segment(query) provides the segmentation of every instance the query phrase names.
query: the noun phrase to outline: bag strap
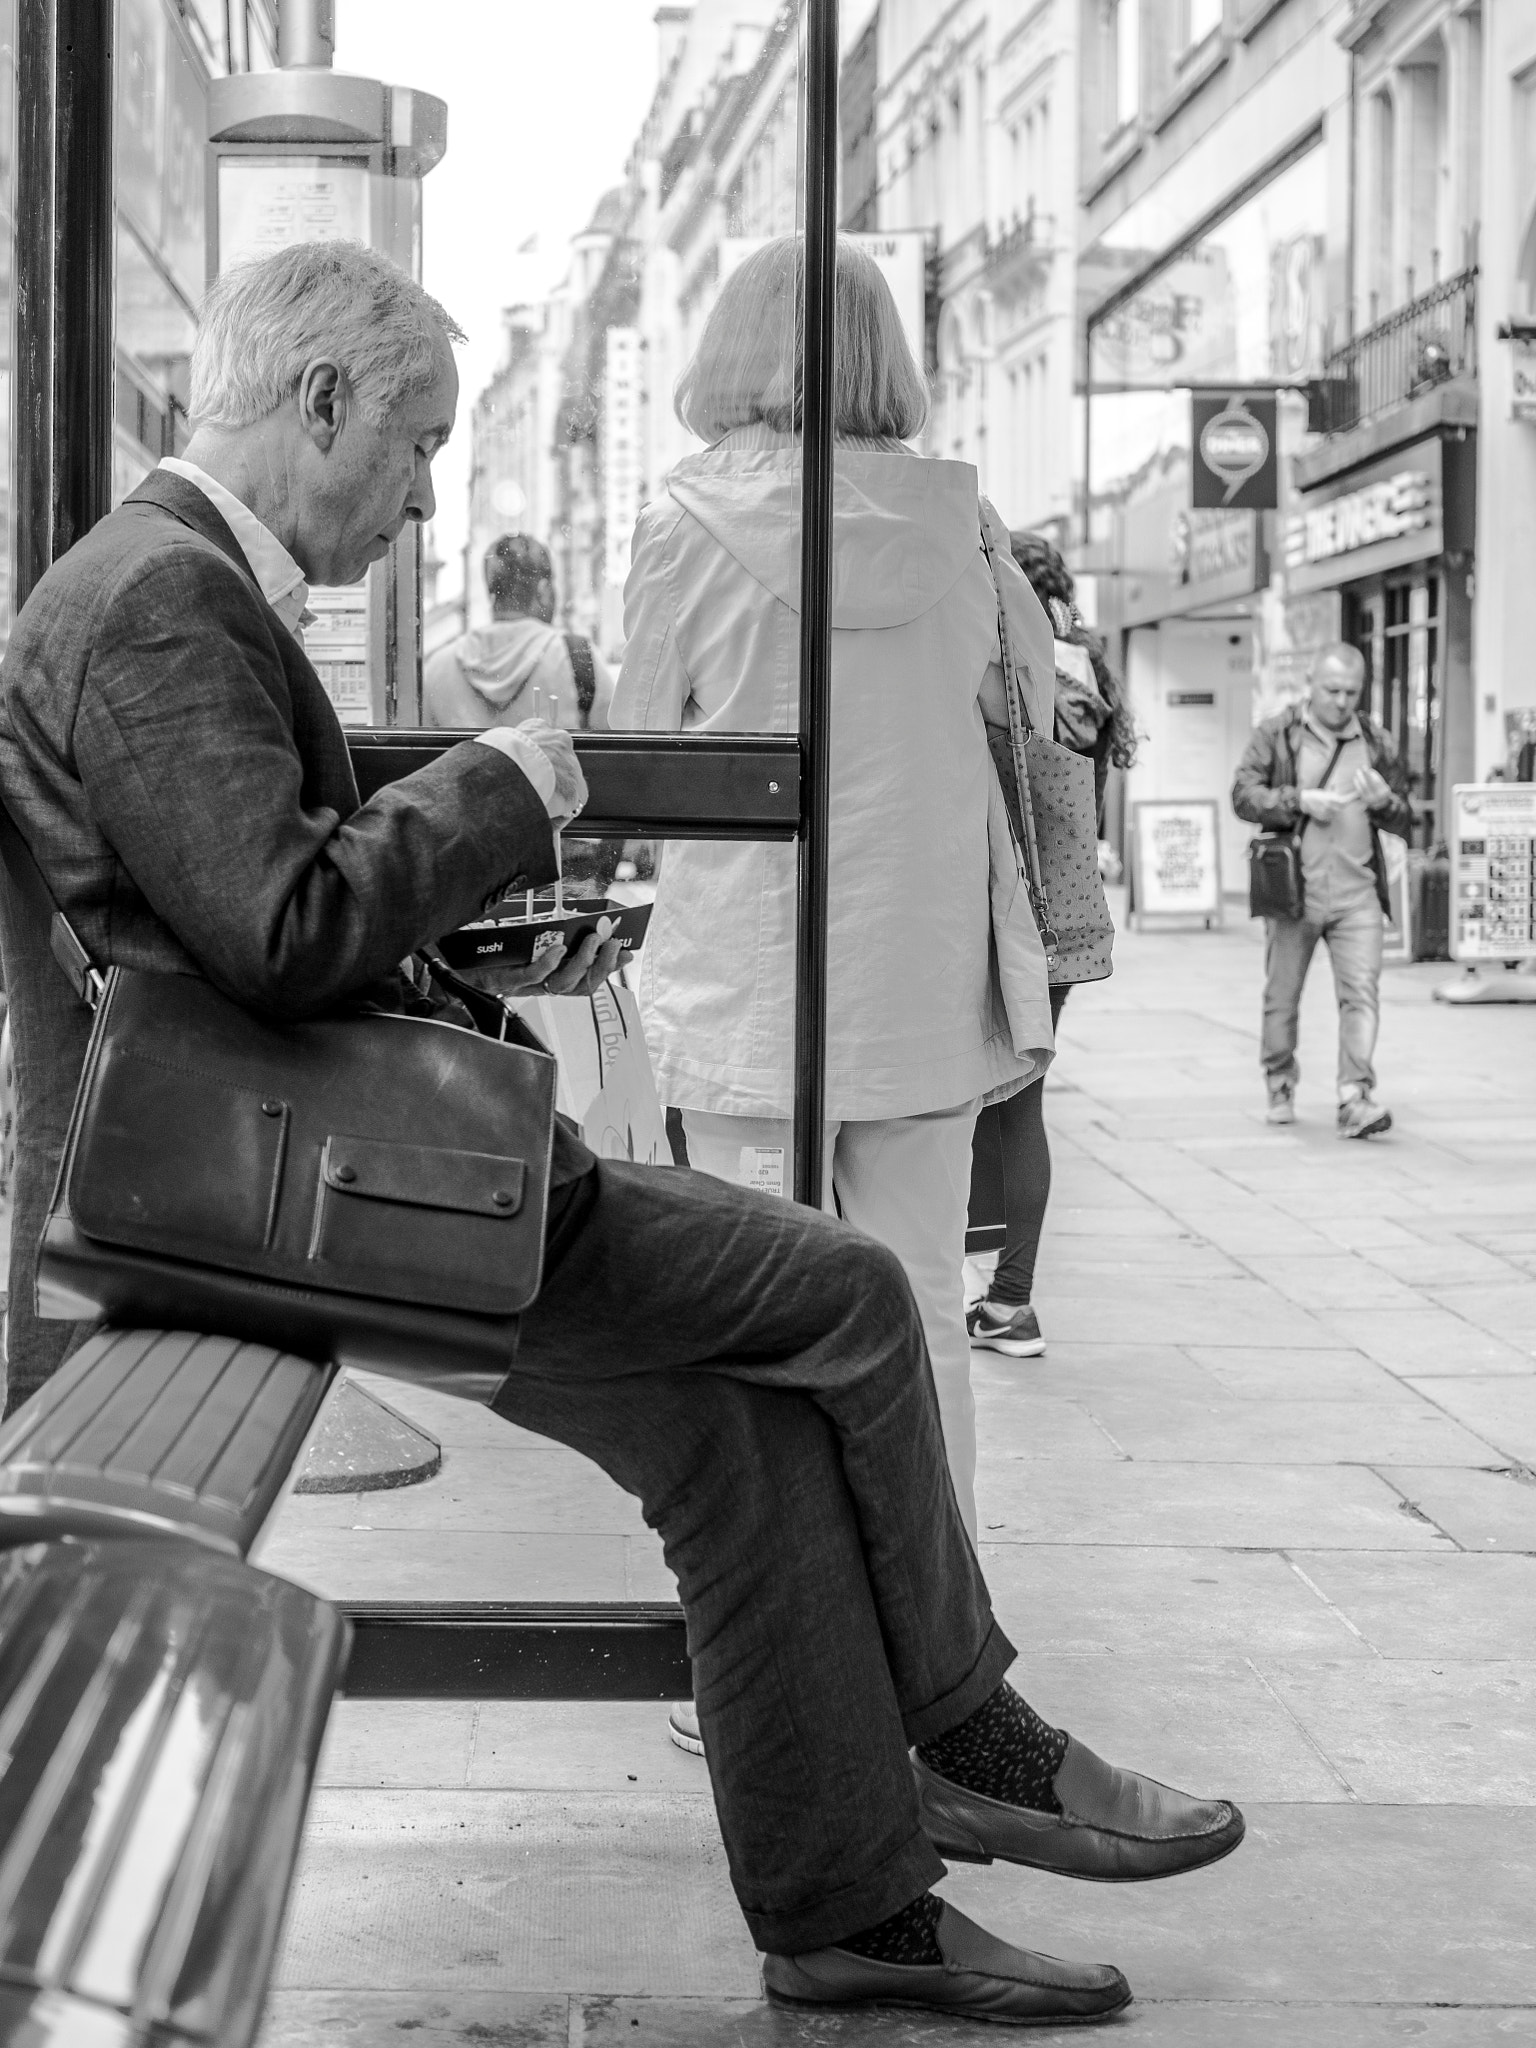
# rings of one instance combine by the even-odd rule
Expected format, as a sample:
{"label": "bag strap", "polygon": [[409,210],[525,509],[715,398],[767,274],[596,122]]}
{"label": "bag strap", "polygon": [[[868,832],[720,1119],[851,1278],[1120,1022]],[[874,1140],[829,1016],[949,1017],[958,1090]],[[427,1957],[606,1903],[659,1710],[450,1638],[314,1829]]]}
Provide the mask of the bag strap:
{"label": "bag strap", "polygon": [[[1335,745],[1334,751],[1316,788],[1321,789],[1325,787],[1347,743],[1347,738],[1340,738]],[[1311,818],[1304,810],[1294,830],[1294,835],[1298,843]],[[1296,760],[1297,771],[1299,777],[1299,755]]]}
{"label": "bag strap", "polygon": [[48,929],[51,952],[79,999],[94,1013],[104,992],[105,981],[67,917],[58,907],[30,848],[8,808],[0,801],[0,858],[14,887],[27,904],[40,927]]}
{"label": "bag strap", "polygon": [[1024,834],[1024,872],[1041,941],[1049,958],[1060,945],[1046,898],[1025,748],[1026,741],[1032,731],[1018,678],[1006,618],[1006,608],[984,513],[980,519],[981,542],[997,601],[999,647],[1009,719],[1010,740]]}

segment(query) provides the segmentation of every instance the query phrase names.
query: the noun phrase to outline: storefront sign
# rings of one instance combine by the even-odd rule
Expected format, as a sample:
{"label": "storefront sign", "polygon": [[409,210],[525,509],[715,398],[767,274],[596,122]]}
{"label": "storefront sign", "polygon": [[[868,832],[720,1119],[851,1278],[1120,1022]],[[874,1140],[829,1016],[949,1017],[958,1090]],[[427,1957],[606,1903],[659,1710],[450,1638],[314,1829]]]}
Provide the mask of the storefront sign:
{"label": "storefront sign", "polygon": [[1289,587],[1302,590],[1335,586],[1442,552],[1444,545],[1440,441],[1436,439],[1419,443],[1343,481],[1328,495],[1309,492],[1303,509],[1291,515],[1285,525],[1284,552]]}
{"label": "storefront sign", "polygon": [[604,433],[605,555],[605,581],[622,589],[629,570],[634,530],[641,504],[641,337],[637,327],[611,327],[606,334]]}
{"label": "storefront sign", "polygon": [[1196,392],[1191,394],[1191,442],[1192,448],[1191,505],[1199,510],[1274,509],[1278,503],[1277,404],[1274,394]]}
{"label": "storefront sign", "polygon": [[1219,246],[1202,247],[1168,265],[1091,330],[1092,374],[1095,385],[1165,387],[1230,372],[1236,356],[1236,317],[1233,278],[1226,250]]}
{"label": "storefront sign", "polygon": [[1207,585],[1217,579],[1242,577],[1244,590],[1253,588],[1256,542],[1254,516],[1245,512],[1180,511],[1173,519],[1170,530],[1171,565],[1176,582],[1182,585]]}
{"label": "storefront sign", "polygon": [[1217,804],[1213,800],[1140,801],[1132,805],[1132,856],[1131,909],[1136,916],[1195,918],[1208,922],[1222,917]]}
{"label": "storefront sign", "polygon": [[1454,787],[1451,831],[1452,953],[1460,961],[1536,959],[1536,785],[1501,782]]}

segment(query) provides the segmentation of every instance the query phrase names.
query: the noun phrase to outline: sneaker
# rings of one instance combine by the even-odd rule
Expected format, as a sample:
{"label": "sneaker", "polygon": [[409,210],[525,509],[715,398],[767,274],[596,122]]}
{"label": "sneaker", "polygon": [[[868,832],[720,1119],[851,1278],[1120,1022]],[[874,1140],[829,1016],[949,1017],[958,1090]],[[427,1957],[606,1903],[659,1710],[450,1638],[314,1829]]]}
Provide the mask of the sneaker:
{"label": "sneaker", "polygon": [[1294,1091],[1287,1086],[1270,1090],[1266,1121],[1270,1126],[1285,1126],[1295,1123]]}
{"label": "sneaker", "polygon": [[1371,1100],[1368,1093],[1363,1092],[1340,1103],[1338,1109],[1337,1134],[1342,1139],[1364,1139],[1389,1131],[1393,1125],[1390,1111]]}
{"label": "sneaker", "polygon": [[1034,1309],[1030,1306],[995,1308],[984,1298],[968,1311],[966,1320],[972,1348],[991,1350],[1010,1357],[1021,1358],[1040,1356],[1046,1349]]}
{"label": "sneaker", "polygon": [[673,1703],[669,1714],[668,1733],[673,1744],[689,1754],[702,1757],[705,1752],[695,1703],[690,1699]]}

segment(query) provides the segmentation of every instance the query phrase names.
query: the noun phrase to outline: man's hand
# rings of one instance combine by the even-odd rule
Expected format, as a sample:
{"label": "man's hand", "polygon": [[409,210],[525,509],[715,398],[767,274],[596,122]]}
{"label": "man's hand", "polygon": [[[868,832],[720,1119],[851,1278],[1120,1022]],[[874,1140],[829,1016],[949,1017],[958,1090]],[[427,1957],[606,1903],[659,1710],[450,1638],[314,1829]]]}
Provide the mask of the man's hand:
{"label": "man's hand", "polygon": [[538,747],[553,771],[556,785],[551,814],[558,827],[568,822],[584,808],[588,793],[583,772],[577,759],[571,733],[536,718],[523,721],[514,729]]}
{"label": "man's hand", "polygon": [[1331,823],[1341,810],[1355,799],[1355,792],[1325,789],[1301,790],[1298,800],[1303,813],[1308,817],[1324,824]]}
{"label": "man's hand", "polygon": [[525,965],[491,965],[463,970],[466,979],[490,993],[507,997],[543,993],[554,995],[590,995],[617,971],[622,951],[618,940],[600,942],[595,932],[588,935],[568,960],[563,938],[543,950],[535,961]]}
{"label": "man's hand", "polygon": [[1353,785],[1355,793],[1364,801],[1368,808],[1373,808],[1392,801],[1392,790],[1386,780],[1374,767],[1364,766],[1357,772]]}

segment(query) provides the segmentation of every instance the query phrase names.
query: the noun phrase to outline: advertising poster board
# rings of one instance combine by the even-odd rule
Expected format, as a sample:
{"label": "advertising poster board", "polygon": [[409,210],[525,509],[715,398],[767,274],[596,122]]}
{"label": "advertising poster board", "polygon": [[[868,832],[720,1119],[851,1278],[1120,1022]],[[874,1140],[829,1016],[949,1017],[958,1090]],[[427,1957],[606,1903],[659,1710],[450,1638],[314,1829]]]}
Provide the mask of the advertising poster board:
{"label": "advertising poster board", "polygon": [[1195,920],[1208,925],[1222,921],[1218,807],[1214,799],[1144,800],[1132,805],[1131,915],[1135,918]]}
{"label": "advertising poster board", "polygon": [[1454,786],[1451,836],[1451,954],[1458,962],[1536,960],[1536,902],[1533,898],[1533,870],[1536,866],[1536,785],[1502,782]]}

